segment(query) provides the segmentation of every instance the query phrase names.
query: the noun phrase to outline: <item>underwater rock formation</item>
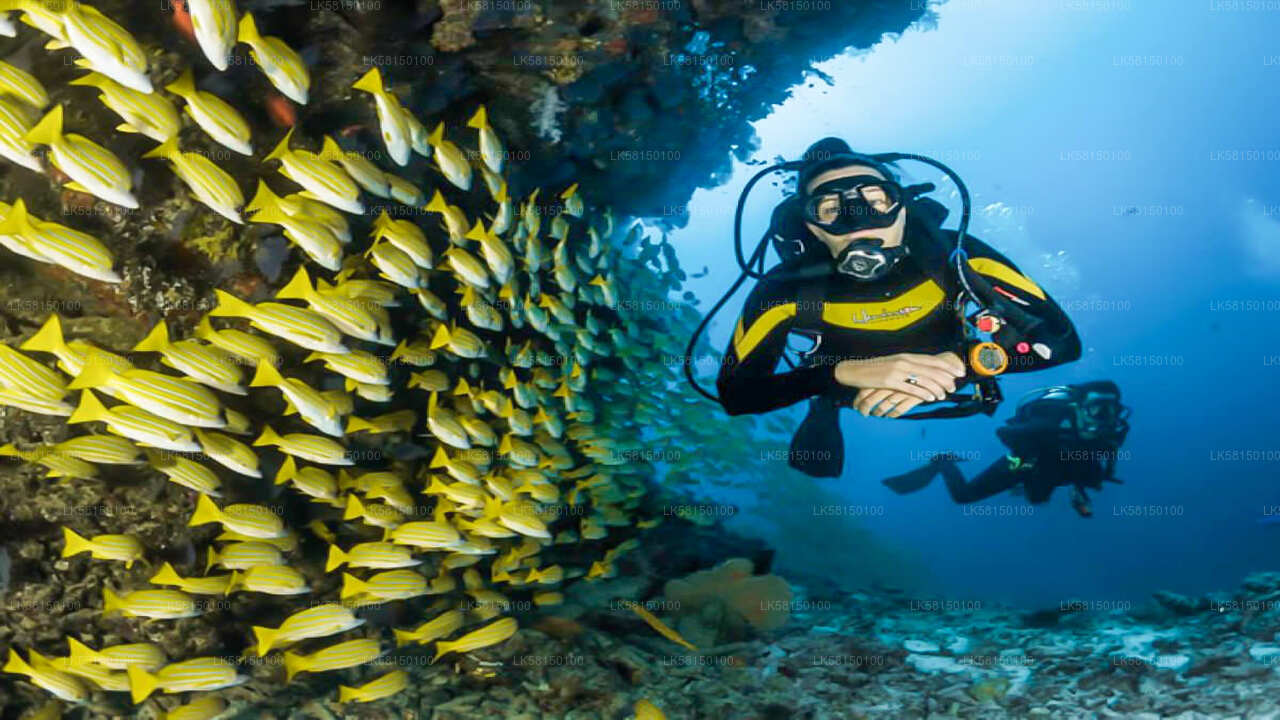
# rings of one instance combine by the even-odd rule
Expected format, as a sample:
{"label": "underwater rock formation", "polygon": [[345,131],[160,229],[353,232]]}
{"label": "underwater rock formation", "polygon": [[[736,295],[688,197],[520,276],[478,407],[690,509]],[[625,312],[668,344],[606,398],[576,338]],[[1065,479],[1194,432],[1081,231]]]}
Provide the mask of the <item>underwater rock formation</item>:
{"label": "underwater rock formation", "polygon": [[677,630],[696,644],[710,646],[744,639],[750,630],[763,631],[773,630],[785,625],[790,615],[792,592],[785,579],[775,575],[755,575],[751,561],[743,558],[731,558],[712,568],[666,582],[663,593],[664,600],[670,603],[678,617]]}

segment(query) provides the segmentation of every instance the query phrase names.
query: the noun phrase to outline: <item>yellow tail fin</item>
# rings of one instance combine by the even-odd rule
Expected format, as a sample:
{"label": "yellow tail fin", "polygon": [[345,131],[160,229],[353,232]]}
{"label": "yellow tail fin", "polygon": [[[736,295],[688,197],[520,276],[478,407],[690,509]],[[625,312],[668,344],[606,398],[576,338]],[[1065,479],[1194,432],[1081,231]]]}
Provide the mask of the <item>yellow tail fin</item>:
{"label": "yellow tail fin", "polygon": [[239,23],[238,28],[237,41],[251,45],[255,45],[261,42],[262,38],[257,29],[255,20],[250,12],[246,12],[242,17]]}
{"label": "yellow tail fin", "polygon": [[254,310],[252,305],[222,290],[215,290],[215,295],[219,304],[209,312],[209,316],[216,317],[251,317]]}
{"label": "yellow tail fin", "polygon": [[349,556],[336,545],[331,544],[326,564],[326,573],[331,572],[347,562]]}
{"label": "yellow tail fin", "polygon": [[0,235],[28,236],[34,233],[30,216],[26,209],[25,203],[20,197],[11,207],[10,211],[3,221],[0,221]]}
{"label": "yellow tail fin", "polygon": [[368,592],[369,586],[363,581],[348,573],[343,573],[343,584],[339,598],[344,600]]}
{"label": "yellow tail fin", "polygon": [[282,440],[281,436],[277,433],[269,425],[265,425],[262,433],[252,444],[253,446],[276,445],[280,444]]}
{"label": "yellow tail fin", "polygon": [[196,93],[193,71],[188,67],[176,80],[165,87],[168,92],[183,98],[188,98]]}
{"label": "yellow tail fin", "polygon": [[365,512],[364,506],[355,494],[351,494],[347,496],[347,502],[343,517],[344,520],[349,520],[361,517]]}
{"label": "yellow tail fin", "polygon": [[276,299],[308,299],[315,294],[314,287],[305,266],[301,266],[290,281],[275,294]]}
{"label": "yellow tail fin", "polygon": [[34,671],[17,653],[13,648],[10,648],[8,660],[3,668],[3,672],[30,676]]}
{"label": "yellow tail fin", "polygon": [[158,677],[131,663],[126,669],[129,680],[130,691],[133,702],[139,704],[148,697],[158,688],[159,682]]}
{"label": "yellow tail fin", "polygon": [[67,385],[68,389],[84,389],[103,386],[109,384],[115,373],[110,359],[95,352],[85,363],[80,374]]}
{"label": "yellow tail fin", "polygon": [[57,314],[52,314],[35,334],[20,345],[18,349],[57,354],[66,354],[68,350],[63,337],[60,319]]}
{"label": "yellow tail fin", "polygon": [[116,611],[121,610],[123,606],[121,598],[109,588],[105,587],[103,589],[104,606],[103,611],[104,616],[108,615]]}
{"label": "yellow tail fin", "polygon": [[145,153],[141,157],[145,159],[152,158],[156,158],[173,159],[179,156],[181,152],[178,143],[178,139],[176,135],[164,141],[160,145]]}
{"label": "yellow tail fin", "polygon": [[25,138],[28,142],[44,145],[51,145],[62,137],[63,123],[63,109],[61,105],[56,105],[33,127],[26,133]]}
{"label": "yellow tail fin", "polygon": [[361,699],[361,694],[358,689],[342,685],[339,685],[339,703],[346,703]]}
{"label": "yellow tail fin", "polygon": [[444,141],[444,126],[443,122],[439,122],[430,134],[428,138],[428,143],[433,146],[438,146]]}
{"label": "yellow tail fin", "polygon": [[132,352],[163,352],[168,349],[171,343],[165,322],[161,319],[146,336],[133,347]]}
{"label": "yellow tail fin", "polygon": [[61,555],[62,558],[70,557],[85,552],[90,552],[94,549],[91,541],[78,534],[70,528],[64,526],[64,533],[65,545]]}
{"label": "yellow tail fin", "polygon": [[[291,151],[289,145],[293,132],[291,127],[284,137],[272,151],[264,160],[265,161],[281,159]],[[251,17],[247,12],[245,18]]]}
{"label": "yellow tail fin", "polygon": [[72,637],[68,636],[67,640],[69,651],[69,658],[72,665],[82,665],[94,663],[101,657],[101,653],[91,648]]}
{"label": "yellow tail fin", "polygon": [[219,559],[219,555],[212,545],[207,549],[206,576],[215,567]]}
{"label": "yellow tail fin", "polygon": [[222,512],[212,500],[206,495],[201,493],[198,498],[194,512],[188,523],[188,526],[196,526],[209,523],[220,522],[222,516]]}
{"label": "yellow tail fin", "polygon": [[384,92],[384,84],[379,69],[375,66],[366,73],[352,85],[352,88],[358,90],[370,93],[375,95]]}
{"label": "yellow tail fin", "polygon": [[263,182],[259,181],[257,192],[245,208],[246,213],[252,213],[252,220],[257,223],[267,223],[282,224],[289,218],[281,205],[281,198],[277,195]]}
{"label": "yellow tail fin", "polygon": [[467,124],[468,127],[482,130],[488,128],[489,124],[487,118],[487,112],[484,105],[480,105],[479,109],[476,112],[470,119]]}
{"label": "yellow tail fin", "polygon": [[416,641],[413,633],[412,632],[399,629],[393,629],[393,633],[397,647],[402,647]]}
{"label": "yellow tail fin", "polygon": [[256,639],[257,649],[257,653],[259,657],[265,656],[273,646],[279,634],[279,630],[261,626],[253,626],[252,631]]}
{"label": "yellow tail fin", "polygon": [[287,681],[291,681],[296,674],[307,670],[307,663],[304,657],[295,653],[289,652],[284,652],[284,663],[286,671]]}
{"label": "yellow tail fin", "polygon": [[74,424],[95,421],[109,421],[111,416],[109,411],[90,389],[84,389],[81,394],[81,399],[79,404],[65,422],[69,424]]}
{"label": "yellow tail fin", "polygon": [[349,418],[346,433],[354,433],[364,431],[377,431],[376,426],[367,420],[353,416]]}
{"label": "yellow tail fin", "polygon": [[296,463],[292,456],[286,456],[274,480],[274,485],[281,485],[286,483],[297,476],[297,470]]}
{"label": "yellow tail fin", "polygon": [[277,387],[285,384],[285,380],[273,363],[268,360],[260,360],[254,375],[250,382],[249,387]]}
{"label": "yellow tail fin", "polygon": [[[182,579],[177,573],[170,563],[165,562],[157,573],[151,577],[149,582],[154,585],[164,585],[181,587],[183,583]],[[213,548],[210,548],[211,553]]]}
{"label": "yellow tail fin", "polygon": [[442,213],[446,211],[447,207],[446,203],[440,191],[436,190],[432,198],[429,202],[425,209],[430,212],[437,212]]}

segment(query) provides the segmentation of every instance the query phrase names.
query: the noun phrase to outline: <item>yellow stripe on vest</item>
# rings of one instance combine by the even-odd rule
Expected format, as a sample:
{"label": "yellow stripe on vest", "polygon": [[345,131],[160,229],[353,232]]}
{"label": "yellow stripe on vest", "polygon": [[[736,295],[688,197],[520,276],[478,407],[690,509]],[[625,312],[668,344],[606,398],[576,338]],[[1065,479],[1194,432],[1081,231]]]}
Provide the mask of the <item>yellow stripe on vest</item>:
{"label": "yellow stripe on vest", "polygon": [[1010,285],[1043,300],[1047,299],[1044,291],[1032,281],[1008,266],[993,259],[977,257],[968,259],[969,264],[975,271]]}
{"label": "yellow stripe on vest", "polygon": [[787,303],[772,307],[764,313],[744,332],[741,319],[736,330],[733,343],[734,347],[734,352],[739,362],[743,360],[782,323],[796,316],[796,303]]}
{"label": "yellow stripe on vest", "polygon": [[894,331],[910,326],[932,313],[945,299],[945,292],[931,280],[923,283],[900,295],[886,300],[870,302],[826,303],[823,309],[822,318],[824,322],[836,326],[869,331]]}

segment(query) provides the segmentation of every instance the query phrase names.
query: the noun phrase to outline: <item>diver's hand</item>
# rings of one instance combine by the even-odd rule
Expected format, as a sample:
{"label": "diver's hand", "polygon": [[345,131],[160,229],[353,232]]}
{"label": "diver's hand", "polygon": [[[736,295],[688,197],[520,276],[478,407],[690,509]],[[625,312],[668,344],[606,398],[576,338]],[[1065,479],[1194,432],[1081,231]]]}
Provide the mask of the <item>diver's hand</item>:
{"label": "diver's hand", "polygon": [[924,402],[921,398],[895,391],[881,389],[868,388],[859,391],[851,406],[865,417],[870,415],[881,417],[897,418]]}
{"label": "diver's hand", "polygon": [[905,394],[917,398],[923,402],[934,402],[942,400],[956,389],[956,380],[964,375],[964,365],[954,353],[944,353],[937,355],[909,353],[901,353],[892,355],[864,360],[843,360],[835,366],[835,379],[839,384],[864,390],[883,390]]}

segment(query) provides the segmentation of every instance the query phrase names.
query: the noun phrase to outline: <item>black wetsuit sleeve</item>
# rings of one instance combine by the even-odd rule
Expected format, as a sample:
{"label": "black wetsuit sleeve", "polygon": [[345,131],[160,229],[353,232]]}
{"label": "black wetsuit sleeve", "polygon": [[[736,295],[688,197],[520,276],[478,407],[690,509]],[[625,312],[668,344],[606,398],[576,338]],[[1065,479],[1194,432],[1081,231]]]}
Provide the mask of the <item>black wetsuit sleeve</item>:
{"label": "black wetsuit sleeve", "polygon": [[[1073,323],[1053,298],[1020,270],[1012,261],[978,239],[966,236],[965,244],[970,266],[991,289],[994,301],[1022,313],[1038,322],[1030,335],[1013,334],[1012,327],[994,338],[1010,353],[1010,365],[1005,372],[1026,372],[1040,370],[1074,361],[1081,356],[1081,343]],[[1030,352],[1020,353],[1015,348],[1020,340],[1035,348]],[[1048,352],[1047,358],[1038,353],[1046,348]]]}
{"label": "black wetsuit sleeve", "polygon": [[782,372],[776,370],[786,348],[787,335],[795,319],[796,297],[787,295],[785,289],[767,278],[760,281],[749,296],[736,326],[717,379],[717,388],[721,404],[730,415],[752,414],[769,412],[824,393],[835,387],[834,366],[829,364],[801,367]]}

